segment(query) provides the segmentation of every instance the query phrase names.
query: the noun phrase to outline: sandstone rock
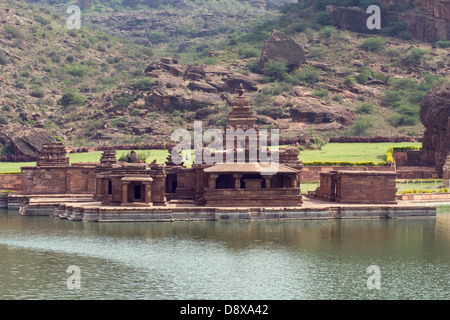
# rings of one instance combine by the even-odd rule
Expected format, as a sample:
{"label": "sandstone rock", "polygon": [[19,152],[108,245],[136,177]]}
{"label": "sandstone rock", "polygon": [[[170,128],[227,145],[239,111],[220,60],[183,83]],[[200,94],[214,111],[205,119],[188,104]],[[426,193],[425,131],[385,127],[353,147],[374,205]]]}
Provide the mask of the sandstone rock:
{"label": "sandstone rock", "polygon": [[293,121],[306,123],[313,124],[317,124],[337,122],[345,126],[352,124],[355,119],[355,115],[351,112],[346,110],[340,106],[336,105],[330,107],[326,106],[316,105],[301,103],[290,109],[290,113]]}
{"label": "sandstone rock", "polygon": [[[397,1],[391,0],[380,0],[386,5],[388,10],[381,16],[382,22],[382,29],[389,20],[399,20],[407,23],[408,29],[414,38],[423,41],[429,41],[432,39],[446,40],[450,39],[450,0],[401,0]],[[347,29],[351,31],[368,33],[367,32],[377,33],[377,30],[371,31],[367,29],[366,22],[371,14],[367,14],[366,11],[358,7],[351,8],[334,6],[331,5],[326,7],[326,11],[333,17],[336,25],[340,28]],[[393,11],[394,5],[399,3],[409,3],[414,5],[413,9],[403,12],[399,12]]]}
{"label": "sandstone rock", "polygon": [[28,128],[20,127],[16,125],[0,125],[0,144],[4,146],[8,146],[11,152],[17,155],[26,155],[35,157],[39,156],[44,144],[51,143],[55,142],[55,139],[51,136],[43,129],[32,128]]}
{"label": "sandstone rock", "polygon": [[420,111],[420,117],[426,129],[424,133],[422,155],[422,163],[435,165],[439,176],[442,177],[443,173],[443,167],[447,156],[450,151],[450,85],[441,86],[431,90],[422,101]]}
{"label": "sandstone rock", "polygon": [[225,86],[226,91],[233,93],[235,93],[238,87],[242,84],[243,88],[247,90],[248,91],[256,91],[259,89],[258,88],[255,81],[249,77],[239,73],[232,73],[227,75],[222,78],[222,79],[225,83],[226,88]]}
{"label": "sandstone rock", "polygon": [[292,70],[293,69],[297,68],[302,64],[306,62],[306,58],[305,53],[301,45],[296,42],[290,37],[277,30],[273,30],[271,35],[264,45],[260,57],[259,64],[262,69],[269,62],[276,61],[280,61],[286,64],[286,66]]}

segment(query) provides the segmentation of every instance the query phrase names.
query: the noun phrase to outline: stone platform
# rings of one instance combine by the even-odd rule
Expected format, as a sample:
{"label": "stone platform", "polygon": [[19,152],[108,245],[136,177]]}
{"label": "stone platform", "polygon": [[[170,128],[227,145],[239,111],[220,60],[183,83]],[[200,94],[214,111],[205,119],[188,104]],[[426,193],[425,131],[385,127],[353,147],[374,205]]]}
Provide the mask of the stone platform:
{"label": "stone platform", "polygon": [[406,201],[401,201],[394,205],[367,205],[345,204],[309,199],[305,199],[302,207],[275,207],[271,208],[239,207],[233,208],[197,206],[190,202],[179,202],[169,203],[164,207],[147,207],[105,206],[91,199],[79,195],[71,197],[29,197],[25,202],[22,198],[23,203],[19,209],[20,214],[26,216],[47,216],[74,221],[93,222],[140,222],[205,221],[250,220],[298,220],[329,219],[360,219],[364,218],[373,219],[408,218],[436,218],[436,208],[438,204],[450,204],[450,198],[445,202],[433,203]]}

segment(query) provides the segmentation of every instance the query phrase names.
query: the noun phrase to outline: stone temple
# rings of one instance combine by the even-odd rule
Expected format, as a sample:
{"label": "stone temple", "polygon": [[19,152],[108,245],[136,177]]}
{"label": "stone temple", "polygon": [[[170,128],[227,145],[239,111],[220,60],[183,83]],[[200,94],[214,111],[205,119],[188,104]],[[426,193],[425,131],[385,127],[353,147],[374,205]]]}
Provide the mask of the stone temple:
{"label": "stone temple", "polygon": [[[268,149],[267,132],[260,129],[256,123],[257,119],[251,109],[250,101],[244,94],[244,90],[241,85],[237,90],[238,96],[232,101],[232,108],[221,134],[226,133],[226,139],[222,139],[223,148],[206,148],[201,145],[195,149],[195,157],[201,151],[200,156],[190,168],[175,161],[171,153],[164,164],[136,162],[132,163],[117,161],[115,150],[105,150],[99,163],[69,163],[64,146],[60,143],[46,144],[35,167],[22,167],[22,188],[21,192],[24,196],[41,195],[93,195],[93,201],[103,207],[138,207],[177,207],[244,208],[303,207],[300,185],[303,165],[299,159],[299,151],[295,146],[277,147],[272,140]],[[369,204],[396,204],[396,173],[361,171],[352,172],[339,171],[321,174],[319,189],[308,194],[309,198],[331,202]],[[234,133],[229,139],[228,132]],[[205,154],[212,156],[206,160]],[[448,164],[444,170],[448,173]],[[178,149],[172,153],[176,156]],[[217,161],[210,162],[211,157]]]}
{"label": "stone temple", "polygon": [[[258,206],[302,206],[302,197],[300,191],[300,176],[302,165],[298,159],[299,151],[294,147],[280,148],[278,155],[279,161],[276,165],[275,173],[267,171],[268,163],[260,161],[259,154],[253,152],[252,148],[261,149],[259,130],[248,99],[244,94],[244,89],[238,89],[239,96],[235,98],[224,131],[241,129],[245,132],[250,129],[254,129],[256,141],[252,141],[251,136],[242,143],[236,136],[233,145],[225,145],[221,154],[216,155],[213,150],[211,155],[218,156],[225,161],[215,164],[195,164],[190,168],[180,165],[175,165],[170,156],[164,165],[139,163],[141,164],[117,163],[114,151],[105,151],[99,165],[95,167],[96,187],[94,198],[106,205],[137,206],[165,206],[166,202],[179,203],[187,203],[192,202],[198,205],[221,207]],[[233,158],[233,162],[228,161]]]}

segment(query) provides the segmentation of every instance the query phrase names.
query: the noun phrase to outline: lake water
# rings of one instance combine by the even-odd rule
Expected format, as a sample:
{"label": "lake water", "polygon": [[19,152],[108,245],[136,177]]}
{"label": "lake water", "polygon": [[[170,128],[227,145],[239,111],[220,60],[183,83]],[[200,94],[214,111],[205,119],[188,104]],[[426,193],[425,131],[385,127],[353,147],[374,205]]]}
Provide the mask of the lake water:
{"label": "lake water", "polygon": [[[450,213],[439,213],[437,219],[389,220],[338,220],[294,221],[121,223],[90,223],[74,222],[47,217],[21,217],[17,211],[0,210],[0,299],[165,299],[169,300],[188,299],[262,299],[448,299],[450,292]],[[78,266],[79,276],[79,289],[70,290],[66,281],[73,275],[66,272],[69,266]],[[378,271],[367,272],[368,266],[377,266]]]}

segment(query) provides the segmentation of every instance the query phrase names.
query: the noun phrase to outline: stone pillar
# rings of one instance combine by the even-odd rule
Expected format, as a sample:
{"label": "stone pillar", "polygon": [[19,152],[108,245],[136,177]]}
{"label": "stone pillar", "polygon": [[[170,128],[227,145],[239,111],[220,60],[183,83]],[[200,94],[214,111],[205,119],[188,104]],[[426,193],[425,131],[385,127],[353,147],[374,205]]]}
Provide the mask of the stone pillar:
{"label": "stone pillar", "polygon": [[263,177],[265,181],[265,187],[266,189],[270,189],[271,187],[271,180],[272,176],[263,176]]}
{"label": "stone pillar", "polygon": [[209,178],[208,179],[208,187],[211,189],[216,189],[216,179],[217,179],[219,175],[217,174],[210,174]]}
{"label": "stone pillar", "polygon": [[235,184],[235,189],[240,189],[241,185],[241,181],[239,180],[244,176],[241,174],[233,174],[233,176]]}
{"label": "stone pillar", "polygon": [[122,204],[124,205],[128,203],[128,188],[129,182],[123,182],[122,187]]}
{"label": "stone pillar", "polygon": [[151,196],[151,189],[152,183],[150,182],[143,182],[145,188],[144,193],[144,200],[145,204],[150,204],[152,199]]}
{"label": "stone pillar", "polygon": [[155,176],[151,185],[151,200],[155,206],[165,206],[166,204],[165,189],[165,183],[166,175],[164,170],[159,170],[157,174]]}
{"label": "stone pillar", "polygon": [[297,174],[293,174],[291,175],[290,176],[290,186],[288,187],[293,188],[297,188],[298,186],[298,178]]}

